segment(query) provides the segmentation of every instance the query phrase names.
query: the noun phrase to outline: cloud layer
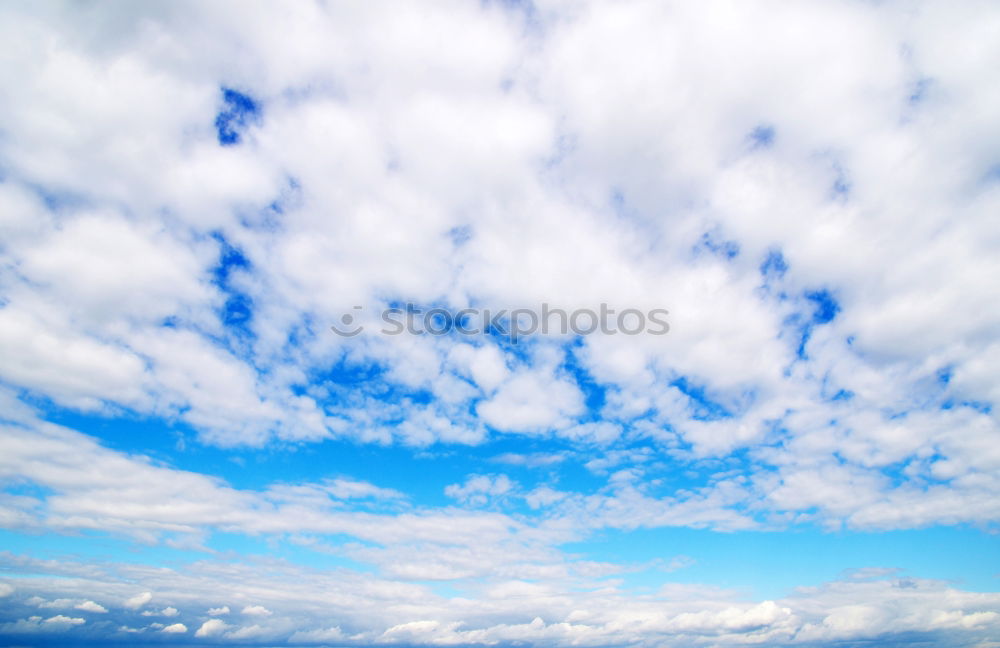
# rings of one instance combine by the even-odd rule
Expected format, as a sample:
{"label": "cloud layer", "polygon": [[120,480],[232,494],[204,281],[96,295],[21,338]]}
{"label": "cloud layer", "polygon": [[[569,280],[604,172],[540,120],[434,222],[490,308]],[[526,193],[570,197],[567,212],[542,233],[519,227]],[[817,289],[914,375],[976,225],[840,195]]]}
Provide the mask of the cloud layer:
{"label": "cloud layer", "polygon": [[[61,538],[62,554],[42,547],[6,552],[0,637],[71,635],[94,641],[156,634],[160,640],[363,644],[702,645],[886,641],[988,646],[1000,626],[1000,598],[920,574],[847,572],[763,601],[731,587],[659,579],[653,587],[629,580],[654,564],[600,549],[596,539],[660,529],[787,533],[804,528],[851,534],[957,526],[994,534],[1000,515],[1000,311],[993,307],[1000,268],[1000,87],[1000,12],[990,3],[724,2],[444,2],[427,5],[172,3],[157,6],[7,3],[0,13],[0,294],[0,524],[12,538]],[[379,312],[403,304],[442,309],[666,309],[667,335],[538,334],[514,343],[500,335],[382,335]],[[73,551],[98,538],[178,554],[169,567],[86,559]],[[681,568],[691,560],[666,548],[655,565]],[[336,335],[329,327],[347,322],[364,328],[356,338]],[[337,453],[341,470],[313,465]]]}

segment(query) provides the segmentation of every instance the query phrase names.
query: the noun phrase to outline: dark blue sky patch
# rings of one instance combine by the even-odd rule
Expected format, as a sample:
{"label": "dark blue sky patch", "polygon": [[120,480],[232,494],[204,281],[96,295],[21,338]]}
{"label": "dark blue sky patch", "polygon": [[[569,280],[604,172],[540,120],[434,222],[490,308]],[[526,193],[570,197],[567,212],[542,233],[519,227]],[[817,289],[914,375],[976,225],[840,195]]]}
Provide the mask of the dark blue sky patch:
{"label": "dark blue sky patch", "polygon": [[251,297],[231,281],[232,274],[237,271],[250,271],[252,264],[239,248],[231,244],[221,232],[214,232],[211,237],[219,243],[219,262],[212,270],[213,282],[225,296],[225,301],[217,314],[229,330],[241,337],[254,336],[248,325],[252,322],[254,301]]}
{"label": "dark blue sky patch", "polygon": [[253,301],[248,295],[242,294],[233,294],[226,300],[222,314],[223,323],[229,326],[242,327],[248,324],[252,316],[252,311]]}
{"label": "dark blue sky patch", "polygon": [[601,411],[606,401],[606,388],[597,382],[592,375],[580,362],[574,350],[582,346],[578,343],[571,343],[565,346],[565,359],[561,369],[571,375],[578,387],[584,395],[587,413],[583,418],[587,421],[601,421]]}
{"label": "dark blue sky patch", "polygon": [[229,88],[222,87],[224,107],[216,116],[215,125],[219,144],[223,146],[232,146],[241,143],[242,134],[250,124],[259,123],[261,114],[261,105],[250,96]]}
{"label": "dark blue sky patch", "polygon": [[796,350],[796,356],[800,359],[807,359],[806,347],[811,337],[812,329],[811,325],[808,324],[800,328],[799,335],[799,341]]}
{"label": "dark blue sky patch", "polygon": [[839,304],[830,291],[823,289],[816,291],[808,291],[804,294],[805,298],[814,303],[814,309],[812,317],[812,322],[816,324],[824,324],[828,323],[834,319],[841,309]]}
{"label": "dark blue sky patch", "polygon": [[834,319],[841,309],[839,304],[829,290],[823,289],[814,291],[806,291],[802,296],[811,303],[812,311],[811,315],[796,313],[786,318],[784,322],[785,328],[793,331],[798,340],[796,354],[799,359],[807,359],[806,347],[816,326],[827,324]]}
{"label": "dark blue sky patch", "polygon": [[251,266],[250,262],[240,249],[230,243],[221,232],[214,232],[211,236],[219,243],[220,249],[219,262],[212,270],[214,281],[221,287],[225,287],[229,279],[230,273],[235,269],[241,269],[248,270]]}
{"label": "dark blue sky patch", "polygon": [[962,407],[972,409],[982,414],[989,415],[992,411],[992,404],[984,401],[964,400],[947,399],[942,403],[940,409],[945,410],[949,410]]}

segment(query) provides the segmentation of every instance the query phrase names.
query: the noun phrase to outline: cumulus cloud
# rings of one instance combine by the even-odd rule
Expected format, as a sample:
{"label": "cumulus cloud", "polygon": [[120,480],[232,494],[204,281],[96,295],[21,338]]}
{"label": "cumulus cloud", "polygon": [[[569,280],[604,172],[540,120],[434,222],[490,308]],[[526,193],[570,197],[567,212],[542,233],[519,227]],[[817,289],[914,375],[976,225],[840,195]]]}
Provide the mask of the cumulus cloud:
{"label": "cumulus cloud", "polygon": [[260,605],[248,605],[241,610],[242,614],[250,616],[262,616],[264,617],[269,616],[273,613],[265,607]]}
{"label": "cumulus cloud", "polygon": [[153,596],[151,592],[142,592],[144,593],[137,594],[127,599],[123,602],[123,606],[129,609],[138,609],[142,607],[152,600]]}
{"label": "cumulus cloud", "polygon": [[210,637],[222,634],[229,626],[224,622],[219,619],[209,619],[203,623],[195,633],[195,637]]}

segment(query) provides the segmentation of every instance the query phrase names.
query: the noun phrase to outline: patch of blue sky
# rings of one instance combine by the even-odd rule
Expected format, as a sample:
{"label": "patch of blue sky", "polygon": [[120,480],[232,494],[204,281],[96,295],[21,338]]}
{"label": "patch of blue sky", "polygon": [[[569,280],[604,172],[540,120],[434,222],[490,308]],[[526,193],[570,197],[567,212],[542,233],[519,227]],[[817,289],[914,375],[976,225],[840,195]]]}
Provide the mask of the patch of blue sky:
{"label": "patch of blue sky", "polygon": [[[6,553],[28,555],[37,560],[87,560],[97,562],[132,564],[159,567],[173,567],[193,561],[205,559],[205,552],[191,549],[180,549],[158,543],[153,544],[137,542],[133,539],[104,531],[92,530],[83,530],[64,535],[50,532],[39,534],[0,529],[0,545]],[[31,575],[31,571],[18,572],[17,564],[5,565],[0,559],[0,571],[12,575]]]}
{"label": "patch of blue sky", "polygon": [[547,485],[557,490],[585,494],[598,492],[607,485],[607,473],[620,468],[630,467],[630,464],[613,466],[607,471],[596,471],[586,465],[592,460],[603,458],[603,452],[596,450],[590,452],[584,451],[571,456],[568,460],[558,466],[558,472],[549,474],[548,483],[543,483],[538,485]]}
{"label": "patch of blue sky", "polygon": [[559,368],[569,375],[583,394],[586,412],[579,420],[586,421],[596,421],[602,419],[602,411],[607,399],[607,388],[596,381],[596,380],[580,361],[577,354],[584,344],[583,338],[579,337],[564,345],[564,360]]}
{"label": "patch of blue sky", "polygon": [[826,324],[833,320],[840,311],[841,307],[831,291],[827,289],[819,289],[821,290],[808,291],[804,293],[804,297],[815,305],[812,316],[813,323],[818,324]]}
{"label": "patch of blue sky", "polygon": [[758,270],[761,277],[761,284],[755,289],[755,295],[763,301],[771,302],[769,308],[791,299],[787,292],[788,288],[785,284],[784,279],[789,269],[789,265],[781,249],[774,248],[767,251],[759,265]]}
{"label": "patch of blue sky", "polygon": [[692,249],[693,255],[698,256],[706,252],[728,261],[736,258],[740,252],[740,247],[737,241],[722,238],[718,232],[711,231],[709,232],[704,232],[696,245]]}
{"label": "patch of blue sky", "polygon": [[469,472],[501,472],[495,462],[488,461],[498,452],[515,451],[521,445],[512,441],[508,450],[497,450],[505,444],[499,442],[486,447],[469,449],[463,446],[461,454],[447,448],[416,449],[398,445],[384,446],[341,439],[331,439],[306,445],[273,443],[261,448],[245,447],[222,448],[198,442],[196,432],[185,424],[157,418],[119,415],[112,417],[55,409],[46,413],[46,419],[96,438],[104,446],[113,450],[148,457],[155,462],[173,468],[220,478],[234,488],[261,491],[277,483],[312,483],[339,478],[367,481],[379,487],[395,489],[405,494],[413,504],[427,506],[452,503],[443,493],[445,486],[462,481]]}
{"label": "patch of blue sky", "polygon": [[36,484],[32,482],[17,480],[0,482],[0,491],[4,494],[20,498],[30,498],[40,500],[52,494],[53,490]]}
{"label": "patch of blue sky", "polygon": [[829,397],[829,400],[834,401],[848,401],[853,399],[856,394],[852,391],[847,389],[839,388],[833,395]]}
{"label": "patch of blue sky", "polygon": [[221,231],[215,231],[210,235],[219,245],[219,261],[211,270],[214,282],[218,287],[226,289],[230,282],[230,277],[235,269],[248,270],[252,267],[249,260],[240,249],[229,242]]}
{"label": "patch of blue sky", "polygon": [[[922,464],[930,464],[942,459],[941,455],[936,453],[930,456],[918,458],[910,457],[881,467],[879,471],[887,481],[887,488],[912,488],[925,491],[930,486],[950,483],[951,477],[935,477],[932,471],[923,471],[920,475],[919,479],[915,479],[912,470]],[[850,463],[842,459],[840,463]],[[840,458],[839,454],[835,455]]]}
{"label": "patch of blue sky", "polygon": [[214,124],[216,129],[218,143],[222,146],[232,146],[241,143],[243,134],[247,127],[260,121],[262,114],[262,108],[260,103],[249,95],[228,87],[221,87],[223,107],[216,116]]}
{"label": "patch of blue sky", "polygon": [[753,148],[769,148],[773,146],[775,140],[776,132],[773,126],[765,124],[761,124],[754,128],[748,136]]}
{"label": "patch of blue sky", "polygon": [[[306,445],[273,443],[261,448],[246,447],[220,448],[198,442],[196,432],[185,424],[156,418],[119,415],[111,417],[54,409],[46,413],[49,420],[93,436],[110,449],[149,457],[154,461],[169,467],[218,477],[235,488],[260,491],[276,483],[312,483],[339,478],[362,480],[383,488],[392,488],[406,495],[405,503],[416,507],[449,505],[455,503],[443,493],[447,485],[463,482],[469,474],[508,474],[527,490],[543,484],[570,491],[591,492],[605,485],[606,476],[596,475],[585,467],[584,463],[602,454],[599,449],[580,450],[558,439],[530,439],[520,435],[497,434],[489,443],[476,446],[454,446],[442,444],[424,448],[363,443],[348,439],[331,439]],[[496,460],[504,455],[561,454],[568,459],[537,468]],[[368,504],[356,503],[347,507],[370,508]],[[385,506],[397,506],[399,502],[392,501]]]}
{"label": "patch of blue sky", "polygon": [[[995,591],[1000,565],[1000,537],[968,526],[940,526],[915,530],[828,532],[810,525],[783,531],[744,531],[725,533],[702,529],[666,527],[625,532],[606,530],[585,541],[561,546],[565,551],[595,560],[605,560],[619,564],[651,564],[647,570],[623,575],[627,584],[634,587],[656,588],[669,583],[698,585],[703,584],[735,589],[754,599],[775,599],[792,594],[797,587],[814,585],[844,577],[848,570],[870,567],[899,568],[901,576],[946,580],[968,590],[984,592]],[[693,562],[670,572],[661,569],[680,555],[689,558]]]}
{"label": "patch of blue sky", "polygon": [[764,260],[759,267],[760,274],[766,279],[771,278],[780,278],[784,276],[789,267],[780,249],[769,250]]}
{"label": "patch of blue sky", "polygon": [[735,415],[732,411],[710,395],[708,387],[684,376],[680,376],[670,382],[670,385],[676,388],[688,398],[692,408],[691,418],[695,420],[710,421],[731,418]]}
{"label": "patch of blue sky", "polygon": [[225,300],[218,310],[218,316],[228,331],[240,337],[253,338],[254,334],[251,327],[253,315],[253,298],[239,287],[238,283],[232,279],[235,272],[251,272],[252,266],[250,261],[238,247],[229,242],[222,232],[216,231],[210,235],[219,245],[219,261],[211,270],[214,285],[224,294]]}
{"label": "patch of blue sky", "polygon": [[472,239],[475,233],[473,227],[470,225],[463,225],[459,226],[456,226],[448,230],[447,235],[455,247],[460,247]]}
{"label": "patch of blue sky", "polygon": [[821,289],[803,291],[802,296],[804,308],[790,314],[784,320],[780,337],[793,340],[796,346],[796,355],[799,360],[808,359],[807,346],[815,327],[827,324],[833,321],[841,310],[840,304],[831,290],[823,288]]}
{"label": "patch of blue sky", "polygon": [[245,447],[222,448],[197,442],[197,432],[185,423],[154,417],[119,412],[103,415],[50,406],[44,410],[45,420],[93,436],[104,447],[129,454],[144,456],[162,465],[198,473],[221,477],[236,488],[259,488],[267,484],[273,476],[246,470],[247,462],[265,455],[283,453],[283,449],[273,448],[257,449]]}
{"label": "patch of blue sky", "polygon": [[392,390],[397,391],[403,388],[390,386],[384,379],[387,370],[384,365],[369,361],[359,362],[353,361],[350,356],[344,353],[336,363],[326,367],[313,367],[306,374],[306,382],[295,387],[295,391],[303,393],[310,387],[321,386],[346,386],[351,387],[364,386],[373,387],[377,384],[382,386],[380,391]]}
{"label": "patch of blue sky", "polygon": [[282,350],[284,354],[293,355],[303,345],[318,335],[331,335],[328,322],[321,321],[315,316],[309,313],[300,313],[296,322],[289,323]]}
{"label": "patch of blue sky", "polygon": [[949,410],[959,408],[967,408],[972,409],[982,414],[991,414],[993,410],[993,406],[990,402],[973,400],[951,399],[950,398],[943,401],[940,407],[943,410]]}

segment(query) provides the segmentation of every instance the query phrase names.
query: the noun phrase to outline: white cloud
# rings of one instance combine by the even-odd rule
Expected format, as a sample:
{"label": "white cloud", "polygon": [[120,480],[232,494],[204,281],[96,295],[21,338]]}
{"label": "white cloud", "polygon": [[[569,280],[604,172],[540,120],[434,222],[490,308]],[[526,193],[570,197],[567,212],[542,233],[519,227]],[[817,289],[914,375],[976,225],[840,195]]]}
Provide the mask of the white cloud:
{"label": "white cloud", "polygon": [[234,630],[228,631],[225,635],[227,639],[249,639],[258,638],[264,635],[268,634],[267,629],[257,624],[253,624],[253,625],[240,627]]}
{"label": "white cloud", "polygon": [[208,609],[207,614],[211,616],[220,616],[225,615],[230,613],[230,608],[227,606],[223,606],[219,607],[215,607]]}
{"label": "white cloud", "polygon": [[129,609],[139,609],[148,603],[153,597],[152,592],[143,592],[129,598],[123,602],[123,606]]}
{"label": "white cloud", "polygon": [[219,619],[209,619],[203,623],[195,633],[195,637],[208,637],[217,636],[225,632],[229,625]]}
{"label": "white cloud", "polygon": [[75,609],[96,613],[107,613],[108,611],[105,607],[91,600],[88,600],[74,606]]}
{"label": "white cloud", "polygon": [[86,624],[85,618],[68,617],[63,615],[57,615],[52,617],[45,619],[43,623],[58,626],[71,626]]}
{"label": "white cloud", "polygon": [[543,432],[553,428],[566,427],[573,416],[583,412],[583,404],[581,392],[572,382],[539,372],[517,374],[501,386],[493,397],[480,403],[476,411],[484,422],[500,430],[523,432]]}
{"label": "white cloud", "polygon": [[163,633],[174,634],[186,633],[188,629],[184,624],[180,623],[175,623],[164,627],[159,631]]}
{"label": "white cloud", "polygon": [[242,614],[250,616],[269,616],[273,613],[265,607],[260,605],[247,605],[242,610]]}
{"label": "white cloud", "polygon": [[52,609],[67,608],[73,606],[74,602],[72,599],[62,598],[51,600],[47,600],[38,596],[33,596],[25,601],[27,604],[35,606],[41,609]]}

